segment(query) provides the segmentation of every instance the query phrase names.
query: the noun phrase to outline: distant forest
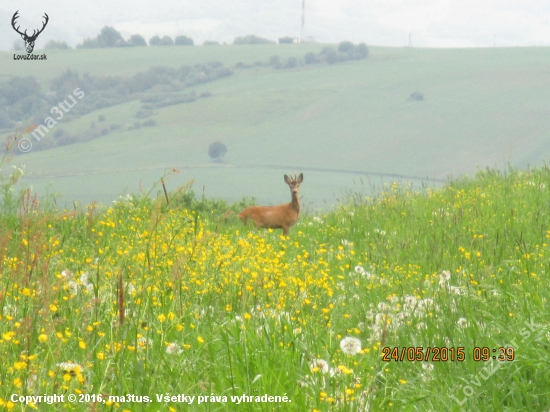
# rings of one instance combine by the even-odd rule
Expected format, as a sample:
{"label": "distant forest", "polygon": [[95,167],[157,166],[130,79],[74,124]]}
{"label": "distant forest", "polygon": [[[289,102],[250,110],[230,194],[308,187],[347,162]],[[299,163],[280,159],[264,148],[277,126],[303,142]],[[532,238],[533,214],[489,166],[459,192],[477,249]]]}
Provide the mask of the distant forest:
{"label": "distant forest", "polygon": [[[114,106],[134,100],[141,101],[141,107],[135,114],[133,119],[128,119],[127,124],[110,123],[102,116],[91,123],[88,130],[77,135],[70,134],[61,127],[56,127],[52,133],[53,137],[36,146],[36,150],[42,150],[101,137],[121,128],[131,130],[141,127],[155,126],[157,122],[153,118],[156,109],[176,104],[191,103],[199,99],[211,96],[211,92],[196,93],[192,88],[196,85],[213,81],[250,68],[266,67],[281,70],[320,64],[334,64],[342,61],[364,59],[369,53],[367,46],[363,43],[357,45],[346,41],[334,46],[327,46],[318,53],[307,52],[301,58],[291,57],[284,59],[277,55],[273,55],[266,61],[258,61],[252,64],[238,63],[232,68],[225,67],[222,62],[213,61],[202,64],[184,65],[179,68],[173,68],[157,66],[130,76],[96,76],[67,69],[52,80],[48,91],[44,91],[34,77],[13,77],[0,86],[0,131],[9,132],[15,127],[25,127],[31,124],[42,124],[47,117],[51,115],[51,110],[79,88],[86,93],[86,98],[80,101],[64,115],[64,121],[76,118],[99,109]],[[141,35],[133,35],[126,41],[113,27],[104,27],[96,38],[84,40],[77,48],[93,48],[147,46],[145,41]],[[184,36],[177,36],[175,41],[167,36],[162,37],[156,36],[149,41],[150,46],[175,45],[194,45],[193,40]],[[271,41],[252,35],[236,38],[233,44],[262,44]],[[48,47],[67,48],[66,44],[59,42],[50,42]],[[294,40],[289,37],[279,39],[281,43],[290,43]]]}

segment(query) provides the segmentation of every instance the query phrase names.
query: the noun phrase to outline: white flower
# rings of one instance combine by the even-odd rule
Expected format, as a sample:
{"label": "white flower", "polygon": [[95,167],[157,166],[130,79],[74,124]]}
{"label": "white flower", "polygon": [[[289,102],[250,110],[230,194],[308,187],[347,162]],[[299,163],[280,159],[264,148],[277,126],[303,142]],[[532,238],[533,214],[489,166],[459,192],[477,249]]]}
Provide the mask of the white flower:
{"label": "white flower", "polygon": [[466,328],[468,325],[468,320],[462,317],[458,319],[457,324],[460,328]]}
{"label": "white flower", "polygon": [[143,336],[139,336],[137,340],[137,348],[141,350],[145,349],[147,345],[151,345],[152,344],[152,340],[147,338]]}
{"label": "white flower", "polygon": [[313,359],[310,364],[310,368],[312,371],[316,368],[317,368],[324,374],[325,374],[329,371],[329,367],[328,362],[322,359]]}
{"label": "white flower", "polygon": [[76,296],[78,293],[78,284],[74,281],[72,280],[68,282],[68,287],[69,291],[71,294]]}
{"label": "white flower", "polygon": [[463,295],[464,293],[464,291],[460,288],[455,286],[451,286],[450,285],[449,290],[452,294]]}
{"label": "white flower", "polygon": [[81,281],[82,285],[87,286],[89,282],[88,280],[88,276],[87,272],[84,272],[80,277],[80,283]]}
{"label": "white flower", "polygon": [[434,365],[430,363],[422,363],[422,368],[427,371],[432,371],[434,369]]}
{"label": "white flower", "polygon": [[427,329],[427,325],[423,322],[419,322],[416,326],[417,329],[419,330],[423,330]]}
{"label": "white flower", "polygon": [[180,354],[183,350],[176,345],[175,343],[172,343],[168,345],[166,349],[166,352],[171,355],[172,354]]}
{"label": "white flower", "polygon": [[365,273],[365,272],[364,268],[360,265],[356,265],[358,266],[355,266],[355,272],[361,274]]}
{"label": "white flower", "polygon": [[341,370],[338,368],[330,368],[329,374],[331,378],[332,377],[338,375],[342,374],[341,373]]}
{"label": "white flower", "polygon": [[384,312],[389,311],[391,309],[389,305],[388,304],[384,302],[380,302],[377,307],[379,311]]}
{"label": "white flower", "polygon": [[83,368],[78,364],[70,362],[63,362],[57,364],[60,370],[64,371],[66,373],[71,373],[80,372]]}
{"label": "white flower", "polygon": [[359,339],[352,337],[346,337],[342,339],[340,343],[340,347],[343,352],[348,355],[354,355],[360,352],[361,350],[361,342]]}

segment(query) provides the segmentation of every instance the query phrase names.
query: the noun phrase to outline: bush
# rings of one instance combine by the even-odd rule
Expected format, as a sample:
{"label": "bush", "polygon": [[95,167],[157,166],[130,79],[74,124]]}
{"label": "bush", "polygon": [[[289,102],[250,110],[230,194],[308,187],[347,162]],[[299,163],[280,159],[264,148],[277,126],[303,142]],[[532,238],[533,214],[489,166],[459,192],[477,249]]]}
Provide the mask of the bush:
{"label": "bush", "polygon": [[287,36],[279,38],[279,43],[282,44],[291,44],[295,41],[294,40],[292,37]]}
{"label": "bush", "polygon": [[6,112],[2,111],[0,111],[0,129],[5,129],[10,128],[12,127],[14,123],[7,114]]}
{"label": "bush", "polygon": [[227,149],[226,145],[221,142],[217,141],[212,143],[211,143],[208,150],[208,155],[212,158],[216,160],[217,160],[224,156],[227,151]]}
{"label": "bush", "polygon": [[332,49],[328,49],[324,54],[323,52],[323,56],[325,60],[328,64],[332,64],[337,63],[339,59],[338,57],[338,53],[336,50]]}
{"label": "bush", "polygon": [[220,43],[216,41],[215,41],[208,40],[203,42],[203,45],[207,46],[220,45]]}
{"label": "bush", "polygon": [[312,52],[309,52],[304,55],[304,60],[306,64],[314,64],[319,62],[319,60],[316,54]]}
{"label": "bush", "polygon": [[234,45],[253,44],[270,44],[275,43],[272,41],[258,36],[252,35],[248,35],[246,36],[240,37],[236,37],[233,42]]}
{"label": "bush", "polygon": [[284,66],[286,68],[293,68],[297,66],[298,64],[298,60],[294,57],[289,57],[286,62]]}
{"label": "bush", "polygon": [[194,45],[192,38],[186,36],[180,35],[175,38],[175,45]]}
{"label": "bush", "polygon": [[157,122],[153,119],[149,119],[141,123],[142,127],[153,127],[157,125]]}
{"label": "bush", "polygon": [[44,47],[44,49],[69,49],[69,48],[68,44],[64,41],[60,42],[53,40],[49,40]]}
{"label": "bush", "polygon": [[275,68],[277,68],[281,67],[281,60],[280,56],[276,55],[274,55],[270,57],[268,65],[271,66]]}
{"label": "bush", "polygon": [[354,51],[354,45],[352,42],[348,41],[344,41],[340,43],[339,44],[337,49],[339,53],[341,53],[345,54],[350,53]]}
{"label": "bush", "polygon": [[418,92],[414,92],[409,96],[409,100],[414,101],[422,101],[424,100],[424,96],[422,93]]}

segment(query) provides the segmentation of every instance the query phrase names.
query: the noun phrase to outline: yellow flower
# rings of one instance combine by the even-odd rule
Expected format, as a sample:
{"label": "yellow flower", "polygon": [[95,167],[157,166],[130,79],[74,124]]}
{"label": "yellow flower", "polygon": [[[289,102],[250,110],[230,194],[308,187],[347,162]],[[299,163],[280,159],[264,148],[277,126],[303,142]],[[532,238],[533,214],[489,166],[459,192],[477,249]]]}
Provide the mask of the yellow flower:
{"label": "yellow flower", "polygon": [[163,314],[161,314],[157,316],[157,318],[161,323],[165,322],[166,318],[167,317]]}
{"label": "yellow flower", "polygon": [[51,312],[56,312],[58,309],[56,305],[52,304],[51,303],[49,307]]}
{"label": "yellow flower", "polygon": [[40,334],[38,338],[39,341],[43,343],[47,342],[48,340],[48,336],[44,334]]}
{"label": "yellow flower", "polygon": [[404,385],[408,382],[405,380],[400,379],[399,382]]}
{"label": "yellow flower", "polygon": [[79,346],[81,349],[85,349],[86,347],[86,343],[84,341],[80,340],[79,342]]}
{"label": "yellow flower", "polygon": [[27,363],[25,362],[16,362],[14,363],[14,367],[17,371],[18,370],[24,369],[27,365]]}
{"label": "yellow flower", "polygon": [[15,334],[16,333],[11,331],[9,332],[3,333],[2,336],[3,340],[4,340],[8,341],[12,339]]}
{"label": "yellow flower", "polygon": [[198,342],[202,344],[203,342],[204,344],[204,340],[200,335],[197,339]]}

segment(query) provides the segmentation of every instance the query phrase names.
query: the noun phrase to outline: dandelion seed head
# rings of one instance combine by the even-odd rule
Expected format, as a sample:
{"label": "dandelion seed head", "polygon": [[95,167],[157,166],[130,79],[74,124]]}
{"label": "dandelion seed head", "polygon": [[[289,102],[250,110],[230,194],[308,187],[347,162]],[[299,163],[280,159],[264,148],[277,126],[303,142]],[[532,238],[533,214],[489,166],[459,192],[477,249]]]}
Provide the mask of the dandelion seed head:
{"label": "dandelion seed head", "polygon": [[348,355],[354,355],[360,352],[361,350],[361,342],[359,339],[352,337],[346,337],[342,339],[340,343],[340,347],[343,352]]}

